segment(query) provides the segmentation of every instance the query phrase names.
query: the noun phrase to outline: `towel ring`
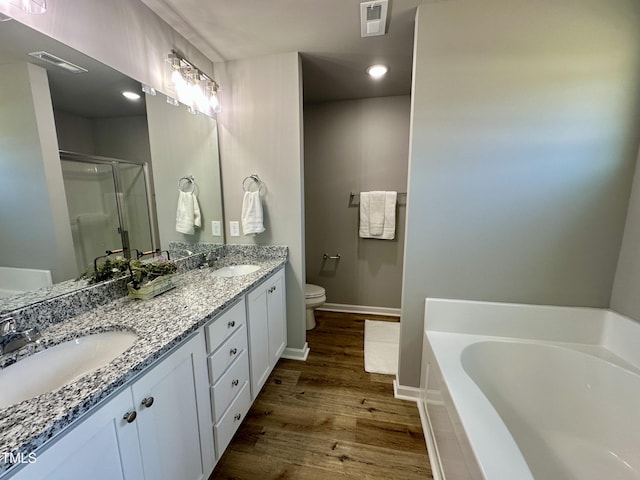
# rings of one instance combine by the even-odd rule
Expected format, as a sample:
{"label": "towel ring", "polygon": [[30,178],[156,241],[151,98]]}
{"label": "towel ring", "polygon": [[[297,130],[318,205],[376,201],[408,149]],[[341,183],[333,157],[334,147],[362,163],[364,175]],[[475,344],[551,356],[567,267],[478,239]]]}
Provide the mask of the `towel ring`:
{"label": "towel ring", "polygon": [[[184,176],[179,179],[178,184],[178,190],[179,190],[186,193],[194,193],[196,190],[196,186],[194,177],[191,175],[187,175],[189,176]],[[184,190],[190,185],[192,186],[191,190]],[[182,182],[184,181],[188,182],[185,184]]]}
{"label": "towel ring", "polygon": [[[256,191],[260,192],[263,187],[266,193],[266,186],[261,180],[257,174],[253,174],[244,178],[242,182],[243,191],[246,192]],[[257,190],[251,190],[251,186],[254,184],[258,185],[257,186]],[[253,183],[246,184],[247,180],[253,181]]]}

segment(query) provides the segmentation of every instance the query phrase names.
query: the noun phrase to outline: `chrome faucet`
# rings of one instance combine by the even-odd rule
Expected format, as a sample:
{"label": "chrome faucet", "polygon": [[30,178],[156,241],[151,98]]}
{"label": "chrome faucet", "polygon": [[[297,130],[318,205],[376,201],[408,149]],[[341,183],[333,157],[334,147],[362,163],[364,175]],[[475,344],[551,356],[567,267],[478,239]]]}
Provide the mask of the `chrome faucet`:
{"label": "chrome faucet", "polygon": [[16,323],[13,317],[8,317],[0,320],[0,355],[7,354],[19,349],[26,345],[39,339],[40,335],[36,328],[32,328],[19,332],[17,330]]}
{"label": "chrome faucet", "polygon": [[199,267],[199,268],[204,269],[210,267],[212,267],[219,259],[218,255],[217,257],[213,252],[206,253],[204,251],[202,254],[202,262]]}
{"label": "chrome faucet", "polygon": [[209,252],[206,256],[206,260],[209,267],[212,267],[220,258],[212,253],[214,252]]}

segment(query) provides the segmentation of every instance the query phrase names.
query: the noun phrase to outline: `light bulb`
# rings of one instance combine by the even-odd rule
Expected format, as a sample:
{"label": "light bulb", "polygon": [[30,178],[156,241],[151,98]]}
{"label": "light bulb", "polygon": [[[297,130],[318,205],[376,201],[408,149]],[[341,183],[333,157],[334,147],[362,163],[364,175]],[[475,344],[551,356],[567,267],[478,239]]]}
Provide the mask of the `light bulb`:
{"label": "light bulb", "polygon": [[389,70],[387,66],[379,64],[375,65],[373,65],[367,68],[367,72],[371,77],[375,79],[379,79],[383,77],[388,71]]}

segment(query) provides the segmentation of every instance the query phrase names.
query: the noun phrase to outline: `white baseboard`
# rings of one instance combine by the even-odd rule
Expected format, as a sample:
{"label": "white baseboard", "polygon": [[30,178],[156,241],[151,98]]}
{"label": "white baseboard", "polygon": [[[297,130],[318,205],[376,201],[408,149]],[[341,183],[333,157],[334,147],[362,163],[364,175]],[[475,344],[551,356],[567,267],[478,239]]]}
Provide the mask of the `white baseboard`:
{"label": "white baseboard", "polygon": [[306,341],[302,349],[293,348],[289,347],[285,348],[285,349],[281,357],[282,358],[301,361],[306,361],[310,351],[309,347]]}
{"label": "white baseboard", "polygon": [[419,388],[413,387],[403,386],[398,383],[397,377],[393,380],[394,393],[394,397],[398,399],[411,401],[418,402],[420,401],[420,395],[421,391]]}
{"label": "white baseboard", "polygon": [[444,480],[444,477],[442,465],[440,457],[428,412],[425,405],[422,401],[418,401],[418,408],[425,441],[427,447],[433,480]]}
{"label": "white baseboard", "polygon": [[401,309],[399,308],[380,307],[372,306],[351,305],[345,304],[325,303],[316,310],[351,313],[378,315],[394,316],[401,317]]}

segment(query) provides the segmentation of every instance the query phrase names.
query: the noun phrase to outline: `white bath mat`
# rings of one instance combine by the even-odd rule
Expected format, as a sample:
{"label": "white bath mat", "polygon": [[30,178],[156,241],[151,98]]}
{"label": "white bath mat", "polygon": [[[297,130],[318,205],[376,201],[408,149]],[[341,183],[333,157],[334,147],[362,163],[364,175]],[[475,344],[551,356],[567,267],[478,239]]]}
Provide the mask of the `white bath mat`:
{"label": "white bath mat", "polygon": [[365,324],[364,356],[365,364],[365,371],[371,373],[389,374],[396,375],[398,366],[399,343],[400,323],[398,322],[375,321],[366,319]]}

